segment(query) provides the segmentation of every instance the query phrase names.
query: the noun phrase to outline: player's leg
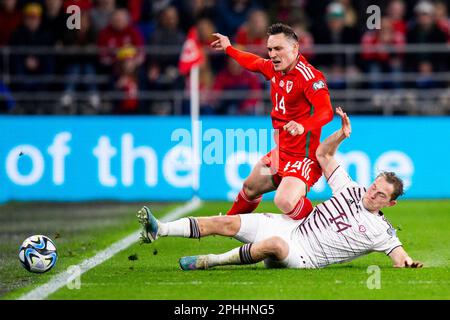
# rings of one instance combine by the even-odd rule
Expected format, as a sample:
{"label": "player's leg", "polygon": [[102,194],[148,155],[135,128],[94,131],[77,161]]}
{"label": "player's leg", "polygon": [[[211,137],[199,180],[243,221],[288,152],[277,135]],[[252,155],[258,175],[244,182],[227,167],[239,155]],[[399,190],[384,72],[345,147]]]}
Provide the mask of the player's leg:
{"label": "player's leg", "polygon": [[234,265],[253,264],[269,258],[278,261],[283,261],[288,257],[289,251],[289,247],[287,242],[278,236],[274,236],[255,243],[248,243],[240,247],[231,250],[222,254],[214,254],[182,257],[179,261],[181,269],[186,270],[206,269],[211,267],[227,265]]}
{"label": "player's leg", "polygon": [[141,235],[141,243],[150,243],[161,237],[171,236],[174,237],[197,238],[213,235],[229,236],[232,237],[236,235],[241,228],[240,216],[221,216],[203,217],[197,218],[193,217],[183,218],[170,222],[162,222],[155,218],[148,207],[143,207],[137,214],[139,221],[143,228]]}
{"label": "player's leg", "polygon": [[285,214],[293,219],[298,220],[303,218],[309,215],[313,208],[311,201],[306,197],[307,187],[306,183],[300,179],[292,176],[288,176],[283,178],[277,190],[274,200],[275,205]]}
{"label": "player's leg", "polygon": [[231,209],[227,213],[227,215],[235,215],[239,214],[250,213],[254,211],[262,200],[262,194],[275,190],[276,188],[273,181],[271,169],[263,161],[259,161],[253,169],[249,177],[245,181],[241,190],[235,200]]}
{"label": "player's leg", "polygon": [[315,184],[322,174],[321,169],[318,163],[311,159],[294,157],[285,154],[283,163],[282,164],[283,171],[282,172],[283,178],[277,190],[274,201],[278,208],[284,213],[296,220],[302,219],[309,215],[313,208],[311,201],[306,198],[307,191]]}

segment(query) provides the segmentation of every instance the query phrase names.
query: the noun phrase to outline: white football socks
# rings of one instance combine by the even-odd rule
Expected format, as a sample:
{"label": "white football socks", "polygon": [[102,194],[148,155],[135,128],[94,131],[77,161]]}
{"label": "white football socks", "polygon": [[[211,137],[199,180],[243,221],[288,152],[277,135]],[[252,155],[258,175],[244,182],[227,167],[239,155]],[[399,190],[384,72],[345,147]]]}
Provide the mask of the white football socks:
{"label": "white football socks", "polygon": [[234,265],[241,264],[240,254],[239,253],[240,249],[239,247],[231,250],[222,254],[211,254],[207,255],[208,261],[208,266],[211,267],[223,265]]}
{"label": "white football socks", "polygon": [[185,237],[187,238],[191,236],[190,218],[183,218],[178,220],[166,223],[160,222],[159,226],[158,235],[163,237],[168,236],[174,236]]}

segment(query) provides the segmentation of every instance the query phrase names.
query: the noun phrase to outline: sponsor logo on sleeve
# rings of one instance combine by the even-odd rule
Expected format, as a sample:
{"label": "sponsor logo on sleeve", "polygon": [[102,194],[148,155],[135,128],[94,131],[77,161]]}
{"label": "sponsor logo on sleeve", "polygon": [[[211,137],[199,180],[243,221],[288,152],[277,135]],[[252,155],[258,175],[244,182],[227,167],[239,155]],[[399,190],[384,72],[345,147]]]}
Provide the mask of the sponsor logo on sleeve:
{"label": "sponsor logo on sleeve", "polygon": [[320,89],[325,88],[326,86],[324,82],[325,81],[320,80],[318,81],[313,83],[313,89],[316,91]]}

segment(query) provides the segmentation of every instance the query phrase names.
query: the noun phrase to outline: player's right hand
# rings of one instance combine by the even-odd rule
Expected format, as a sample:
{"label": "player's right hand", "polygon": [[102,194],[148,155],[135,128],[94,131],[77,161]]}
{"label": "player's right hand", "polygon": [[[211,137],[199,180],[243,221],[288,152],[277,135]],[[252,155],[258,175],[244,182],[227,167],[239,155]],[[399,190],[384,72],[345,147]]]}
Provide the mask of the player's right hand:
{"label": "player's right hand", "polygon": [[225,51],[228,46],[232,46],[228,37],[223,35],[219,33],[213,33],[213,36],[217,37],[218,39],[212,42],[211,45],[212,48],[218,51]]}
{"label": "player's right hand", "polygon": [[341,118],[342,125],[341,123],[342,128],[341,128],[346,138],[350,137],[351,132],[352,130],[350,121],[347,115],[343,110],[341,107],[337,107],[336,110],[336,114],[338,114]]}
{"label": "player's right hand", "polygon": [[414,261],[409,257],[408,256],[405,260],[405,268],[422,268],[424,264],[418,261]]}

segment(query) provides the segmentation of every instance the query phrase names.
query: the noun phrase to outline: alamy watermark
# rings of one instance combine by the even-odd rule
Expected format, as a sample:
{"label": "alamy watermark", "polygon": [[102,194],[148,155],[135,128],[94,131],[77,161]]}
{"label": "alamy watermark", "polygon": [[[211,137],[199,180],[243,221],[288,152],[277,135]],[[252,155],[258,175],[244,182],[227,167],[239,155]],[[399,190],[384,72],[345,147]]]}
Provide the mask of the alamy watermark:
{"label": "alamy watermark", "polygon": [[369,276],[366,282],[367,288],[370,290],[377,289],[381,289],[381,270],[379,266],[375,265],[369,265],[367,269],[367,274],[369,274]]}
{"label": "alamy watermark", "polygon": [[372,30],[377,30],[381,29],[381,10],[379,6],[377,5],[371,5],[367,7],[366,12],[366,13],[371,15],[366,19],[366,25],[367,29]]}
{"label": "alamy watermark", "polygon": [[71,5],[67,7],[66,12],[68,14],[70,14],[66,22],[66,25],[69,30],[75,30],[73,29],[80,30],[81,28],[81,10],[79,6],[75,5]]}
{"label": "alamy watermark", "polygon": [[81,289],[81,268],[76,265],[72,265],[68,267],[67,271],[66,271],[69,276],[66,282],[66,287],[70,290],[77,290]]}

